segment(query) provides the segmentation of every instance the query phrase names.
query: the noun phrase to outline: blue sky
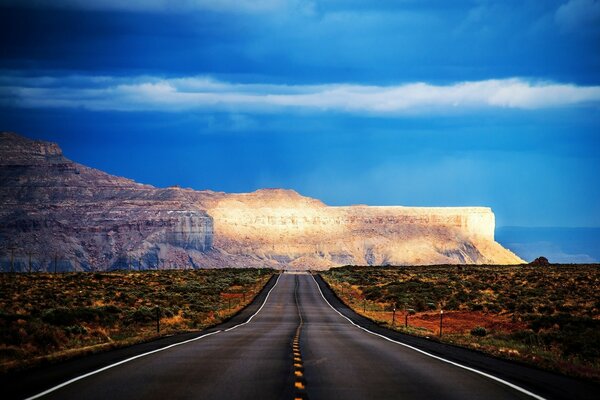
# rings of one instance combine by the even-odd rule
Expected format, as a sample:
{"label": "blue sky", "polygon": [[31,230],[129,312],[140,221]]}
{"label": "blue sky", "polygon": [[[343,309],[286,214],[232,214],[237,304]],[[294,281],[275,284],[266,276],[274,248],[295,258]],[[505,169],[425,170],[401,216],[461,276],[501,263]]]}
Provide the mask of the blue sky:
{"label": "blue sky", "polygon": [[265,187],[287,187],[334,205],[355,204],[433,206],[485,205],[494,208],[499,226],[550,227],[600,227],[600,0],[405,1],[199,0],[175,1],[0,0],[0,129],[59,142],[67,156],[79,162],[145,183],[239,192]]}

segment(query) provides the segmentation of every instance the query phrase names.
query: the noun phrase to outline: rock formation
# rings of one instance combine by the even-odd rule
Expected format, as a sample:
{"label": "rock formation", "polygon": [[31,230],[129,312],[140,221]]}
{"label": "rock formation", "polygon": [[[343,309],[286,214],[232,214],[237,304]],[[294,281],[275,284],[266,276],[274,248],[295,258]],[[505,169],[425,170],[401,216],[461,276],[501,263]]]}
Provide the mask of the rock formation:
{"label": "rock formation", "polygon": [[176,188],[161,189],[104,173],[68,160],[56,144],[30,140],[13,133],[0,133],[0,260],[3,269],[27,270],[31,266],[35,270],[70,270],[226,267],[263,267],[309,269],[320,269],[349,264],[389,264],[490,263],[507,264],[524,262],[494,241],[494,215],[490,209],[479,207],[456,208],[372,207],[364,206],[330,207],[315,199],[302,196],[291,190],[265,189],[244,195]]}

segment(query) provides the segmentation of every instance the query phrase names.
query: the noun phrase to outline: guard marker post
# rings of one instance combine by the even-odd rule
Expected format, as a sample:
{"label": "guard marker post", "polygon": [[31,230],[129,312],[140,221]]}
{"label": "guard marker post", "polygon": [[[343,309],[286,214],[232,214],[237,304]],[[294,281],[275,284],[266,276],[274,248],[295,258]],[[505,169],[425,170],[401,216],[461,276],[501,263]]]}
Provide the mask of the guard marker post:
{"label": "guard marker post", "polygon": [[160,332],[160,309],[158,305],[156,308],[156,331],[158,335]]}

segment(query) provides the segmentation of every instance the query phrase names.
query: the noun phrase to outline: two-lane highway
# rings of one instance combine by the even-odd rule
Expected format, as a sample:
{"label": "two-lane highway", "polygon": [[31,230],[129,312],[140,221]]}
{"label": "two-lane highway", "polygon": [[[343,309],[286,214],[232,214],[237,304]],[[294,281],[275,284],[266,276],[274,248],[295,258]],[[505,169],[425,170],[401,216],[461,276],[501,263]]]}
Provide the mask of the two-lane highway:
{"label": "two-lane highway", "polygon": [[[300,375],[305,393],[311,400],[322,399],[524,399],[565,396],[559,392],[555,396],[541,395],[531,389],[476,368],[401,344],[358,327],[330,305],[323,294],[327,289],[308,274],[282,274],[249,322],[239,325],[227,325],[184,343],[132,358],[106,369],[88,372],[89,376],[66,379],[49,386],[42,398],[67,399],[291,399],[298,394],[295,387]],[[468,350],[455,350],[473,358],[488,359],[482,355],[469,356]],[[579,383],[562,377],[573,386]],[[515,364],[506,363],[508,369]],[[536,370],[535,374],[548,374]]]}

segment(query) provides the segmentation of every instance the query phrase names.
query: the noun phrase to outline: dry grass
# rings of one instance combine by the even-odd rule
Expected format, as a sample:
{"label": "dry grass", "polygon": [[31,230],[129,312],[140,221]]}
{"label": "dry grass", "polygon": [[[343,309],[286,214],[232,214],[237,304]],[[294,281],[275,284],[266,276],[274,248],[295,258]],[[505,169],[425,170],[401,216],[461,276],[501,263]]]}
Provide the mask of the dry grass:
{"label": "dry grass", "polygon": [[[72,273],[59,274],[39,273],[0,274],[0,370],[5,371],[55,359],[62,359],[153,339],[161,335],[198,330],[220,322],[237,312],[251,301],[269,279],[273,271],[266,269],[223,269],[219,270],[175,270],[132,272]],[[160,334],[156,332],[157,308],[160,315]]]}
{"label": "dry grass", "polygon": [[[526,362],[545,368],[562,372],[566,374],[600,381],[600,265],[500,266],[445,266],[392,267],[346,267],[333,269],[321,274],[340,298],[357,312],[393,329],[480,350],[498,356]],[[440,334],[440,309],[444,309],[441,339]],[[404,325],[408,314],[408,328]]]}

